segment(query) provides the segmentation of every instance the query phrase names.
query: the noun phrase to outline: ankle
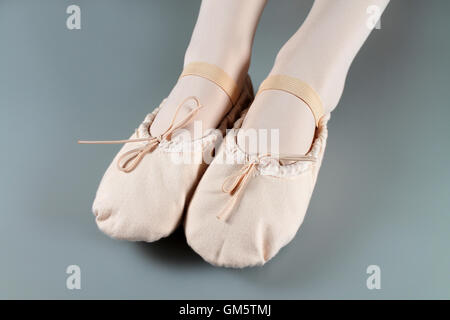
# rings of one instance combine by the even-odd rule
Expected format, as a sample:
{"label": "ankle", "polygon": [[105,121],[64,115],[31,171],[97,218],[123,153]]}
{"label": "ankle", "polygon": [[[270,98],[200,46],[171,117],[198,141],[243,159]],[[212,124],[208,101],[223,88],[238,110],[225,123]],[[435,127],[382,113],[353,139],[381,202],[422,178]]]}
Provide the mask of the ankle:
{"label": "ankle", "polygon": [[326,112],[330,112],[335,108],[339,101],[343,91],[348,70],[349,64],[339,56],[339,53],[327,51],[322,44],[318,46],[310,45],[308,39],[290,39],[283,47],[278,54],[270,74],[285,74],[299,79],[307,83],[318,93],[322,100],[323,106]]}
{"label": "ankle", "polygon": [[238,85],[242,85],[248,70],[250,64],[251,50],[250,44],[246,45],[240,41],[224,41],[221,39],[211,39],[211,41],[203,39],[199,41],[192,39],[185,54],[184,62],[184,66],[186,66],[190,63],[195,62],[206,62],[218,66],[234,79]]}

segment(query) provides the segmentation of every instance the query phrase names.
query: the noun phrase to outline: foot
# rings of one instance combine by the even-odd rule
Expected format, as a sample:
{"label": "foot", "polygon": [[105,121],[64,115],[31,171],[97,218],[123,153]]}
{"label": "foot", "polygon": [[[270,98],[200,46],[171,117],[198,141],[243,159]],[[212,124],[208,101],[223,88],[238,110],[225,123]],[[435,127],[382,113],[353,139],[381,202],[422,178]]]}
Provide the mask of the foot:
{"label": "foot", "polygon": [[[190,96],[197,97],[202,106],[195,117],[195,121],[200,121],[203,133],[210,129],[215,129],[225,114],[229,111],[232,106],[231,101],[227,94],[213,82],[204,78],[197,76],[185,76],[180,79],[172,90],[159,111],[150,129],[151,135],[155,137],[161,135],[167,130],[174,115],[177,107],[183,100]],[[193,122],[183,127],[192,133],[194,126]],[[177,117],[176,121],[183,117],[183,113]],[[246,71],[245,67],[241,67],[241,69]],[[239,79],[241,84],[241,79]]]}
{"label": "foot", "polygon": [[[93,206],[93,210],[98,227],[105,233],[113,238],[140,241],[153,242],[172,233],[181,221],[186,202],[192,194],[205,169],[204,156],[210,154],[226,130],[210,132],[199,144],[174,139],[169,143],[165,140],[171,133],[166,133],[159,139],[150,135],[148,131],[161,109],[155,109],[143,122],[129,140],[120,140],[124,145],[107,170],[100,184]],[[251,82],[247,81],[232,109],[226,116],[220,126],[223,130],[229,127],[249,104],[253,98]],[[198,109],[193,110],[178,122],[180,128],[185,121],[193,121],[195,113]],[[195,97],[188,102],[197,102]],[[218,80],[212,77],[210,82]],[[177,125],[171,129],[176,131]]]}
{"label": "foot", "polygon": [[[294,154],[303,155],[308,152],[313,141],[315,129],[315,122],[313,114],[307,105],[302,101],[296,97],[286,92],[275,90],[268,90],[257,95],[248,112],[244,120],[242,127],[238,134],[238,143],[241,149],[245,150],[248,154]],[[257,143],[251,143],[252,132],[256,132]],[[267,135],[262,133],[267,131]]]}
{"label": "foot", "polygon": [[[266,90],[257,95],[247,114],[238,137],[238,145],[248,153],[272,153],[304,155],[309,151],[314,138],[316,126],[314,115],[306,103],[289,93],[278,90]],[[326,113],[330,112],[336,105],[340,98],[342,92],[346,74],[338,63],[325,66],[318,63],[314,68],[314,60],[306,58],[307,55],[315,55],[313,53],[289,50],[289,42],[278,56],[270,75],[287,75],[301,80],[311,86],[319,95]],[[259,133],[257,143],[250,143],[249,136],[255,131]],[[260,133],[266,131],[269,139]],[[273,140],[274,134],[278,138]]]}

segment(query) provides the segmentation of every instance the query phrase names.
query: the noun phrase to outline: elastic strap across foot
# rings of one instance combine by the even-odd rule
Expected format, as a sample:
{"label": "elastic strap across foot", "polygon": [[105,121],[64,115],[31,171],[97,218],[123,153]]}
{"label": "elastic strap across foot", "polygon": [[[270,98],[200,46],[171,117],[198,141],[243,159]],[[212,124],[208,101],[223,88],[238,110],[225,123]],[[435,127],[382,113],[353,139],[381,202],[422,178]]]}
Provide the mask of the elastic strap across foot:
{"label": "elastic strap across foot", "polygon": [[194,62],[187,65],[180,76],[180,78],[182,77],[191,75],[198,76],[205,78],[213,82],[221,88],[229,97],[233,105],[235,104],[240,94],[239,88],[235,81],[224,71],[222,69],[215,65],[203,62]]}
{"label": "elastic strap across foot", "polygon": [[271,75],[263,81],[259,88],[257,95],[263,91],[268,90],[279,90],[287,92],[295,96],[305,102],[308,106],[312,112],[315,119],[316,126],[318,127],[319,121],[324,114],[323,107],[320,97],[315,90],[311,88],[308,84],[296,78],[290,76],[284,75]]}

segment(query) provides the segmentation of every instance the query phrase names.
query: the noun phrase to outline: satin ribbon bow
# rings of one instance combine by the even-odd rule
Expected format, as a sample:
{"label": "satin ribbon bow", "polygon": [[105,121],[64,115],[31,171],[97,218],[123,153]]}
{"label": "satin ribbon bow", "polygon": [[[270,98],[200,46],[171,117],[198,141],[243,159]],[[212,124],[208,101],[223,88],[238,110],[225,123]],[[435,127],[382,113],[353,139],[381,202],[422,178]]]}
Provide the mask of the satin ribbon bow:
{"label": "satin ribbon bow", "polygon": [[[126,143],[147,142],[147,144],[123,153],[119,158],[117,162],[117,166],[119,170],[128,173],[134,170],[139,164],[145,156],[155,150],[160,143],[164,140],[170,141],[173,133],[193,120],[200,108],[202,108],[198,98],[194,96],[190,96],[183,100],[177,107],[168,129],[162,134],[156,137],[141,138],[122,140],[100,141],[77,141],[81,144],[121,144]],[[196,105],[180,122],[175,123],[176,118],[184,105],[188,100],[195,100]]]}
{"label": "satin ribbon bow", "polygon": [[308,161],[315,162],[317,158],[310,156],[287,155],[276,157],[269,155],[262,155],[257,157],[253,160],[247,163],[239,169],[236,173],[229,176],[225,179],[222,185],[222,191],[229,194],[231,198],[229,200],[225,206],[217,216],[218,219],[226,222],[240,198],[245,187],[253,176],[257,166],[260,164],[262,159],[267,158],[278,159],[278,161]]}

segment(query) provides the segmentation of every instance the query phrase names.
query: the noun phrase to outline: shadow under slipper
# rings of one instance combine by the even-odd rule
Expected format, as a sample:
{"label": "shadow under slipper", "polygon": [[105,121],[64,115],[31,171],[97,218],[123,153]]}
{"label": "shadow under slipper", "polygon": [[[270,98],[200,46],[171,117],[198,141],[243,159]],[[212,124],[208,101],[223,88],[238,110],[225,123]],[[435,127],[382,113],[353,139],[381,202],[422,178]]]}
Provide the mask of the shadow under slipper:
{"label": "shadow under slipper", "polygon": [[138,242],[136,244],[139,250],[144,253],[144,255],[151,259],[160,263],[168,264],[172,264],[176,266],[203,266],[205,263],[187,244],[183,229],[181,226],[176,229],[174,233],[167,237],[152,243]]}

